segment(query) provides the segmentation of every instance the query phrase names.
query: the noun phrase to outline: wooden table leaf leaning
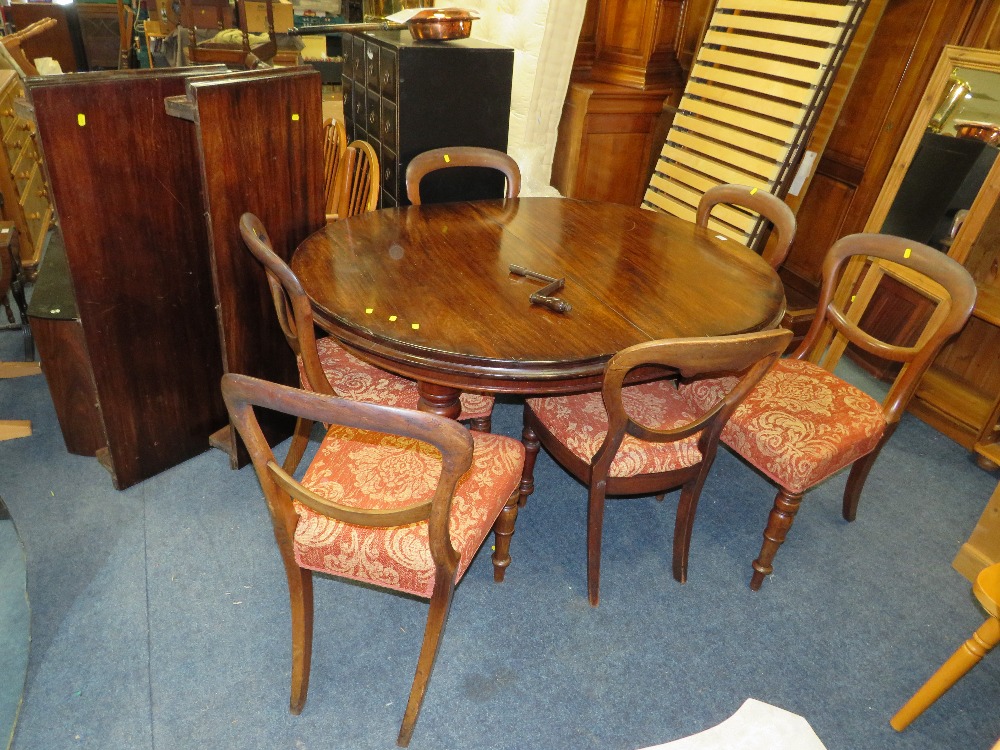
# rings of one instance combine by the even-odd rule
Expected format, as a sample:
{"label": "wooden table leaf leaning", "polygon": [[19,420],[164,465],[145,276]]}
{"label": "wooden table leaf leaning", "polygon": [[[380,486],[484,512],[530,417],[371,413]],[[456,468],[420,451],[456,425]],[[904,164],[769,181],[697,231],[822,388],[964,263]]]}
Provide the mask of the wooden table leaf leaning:
{"label": "wooden table leaf leaning", "polygon": [[[785,310],[782,283],[767,263],[746,247],[672,216],[621,205],[550,198],[525,198],[415,206],[377,211],[325,226],[298,246],[291,264],[313,302],[317,322],[359,356],[388,370],[418,380],[423,410],[456,417],[461,390],[497,393],[568,393],[599,387],[606,362],[617,352],[635,344],[663,338],[714,336],[775,328]],[[565,282],[557,293],[572,309],[564,314],[528,300],[545,282],[509,272],[512,264]]]}

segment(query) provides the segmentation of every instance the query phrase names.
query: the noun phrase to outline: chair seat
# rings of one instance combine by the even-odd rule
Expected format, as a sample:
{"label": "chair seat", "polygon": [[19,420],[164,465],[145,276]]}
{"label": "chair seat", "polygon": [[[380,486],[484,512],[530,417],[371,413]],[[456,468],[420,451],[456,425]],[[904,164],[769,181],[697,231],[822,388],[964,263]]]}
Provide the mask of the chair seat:
{"label": "chair seat", "polygon": [[[302,484],[325,499],[347,506],[369,509],[389,509],[431,500],[440,474],[441,458],[434,448],[417,440],[337,426],[330,429],[302,480]],[[334,520],[296,502],[298,517],[293,548],[299,566],[428,598],[433,593],[435,568],[428,543],[428,521],[393,528],[369,528]],[[451,506],[450,540],[460,556],[456,578],[460,579],[520,480],[524,451],[521,442],[504,436],[473,432],[474,448],[472,466],[459,482]]]}
{"label": "chair seat", "polygon": [[[320,360],[325,374],[335,392],[341,397],[364,402],[375,403],[403,408],[416,409],[419,401],[419,393],[415,382],[382,369],[363,361],[346,351],[334,338],[326,337],[316,341]],[[494,403],[493,396],[474,393],[461,393],[461,420],[482,418],[491,416]],[[300,357],[298,363],[301,383],[304,390],[311,391]]]}
{"label": "chair seat", "polygon": [[[588,464],[603,442],[607,432],[607,416],[601,392],[591,392],[577,395],[529,399],[527,403],[542,425],[559,441]],[[675,442],[651,443],[626,435],[610,467],[609,477],[627,477],[671,471],[692,466],[701,461],[696,435]],[[670,381],[657,381],[621,389],[626,412],[638,422],[650,428],[668,429],[689,423],[694,418],[691,411]]]}
{"label": "chair seat", "polygon": [[[867,394],[817,365],[807,361],[786,359],[778,361],[736,410],[722,431],[721,440],[784,488],[794,493],[803,492],[874,449],[885,431],[886,423],[881,405]],[[714,405],[735,383],[735,377],[701,380],[680,385],[679,390],[689,407],[704,411]]]}

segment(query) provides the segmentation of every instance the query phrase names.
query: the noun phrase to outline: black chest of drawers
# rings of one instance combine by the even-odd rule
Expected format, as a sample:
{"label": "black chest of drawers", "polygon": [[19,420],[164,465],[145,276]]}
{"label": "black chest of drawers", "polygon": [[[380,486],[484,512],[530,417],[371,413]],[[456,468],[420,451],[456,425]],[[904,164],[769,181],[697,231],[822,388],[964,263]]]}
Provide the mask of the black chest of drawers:
{"label": "black chest of drawers", "polygon": [[[506,152],[513,66],[513,50],[473,39],[432,42],[414,41],[406,30],[369,32],[343,36],[343,87],[345,122],[348,140],[364,140],[371,144],[380,158],[381,208],[406,204],[405,168],[416,155],[430,149],[455,146],[483,146]],[[503,176],[491,170],[463,169],[432,173],[420,184],[423,202],[435,202],[503,197]]]}

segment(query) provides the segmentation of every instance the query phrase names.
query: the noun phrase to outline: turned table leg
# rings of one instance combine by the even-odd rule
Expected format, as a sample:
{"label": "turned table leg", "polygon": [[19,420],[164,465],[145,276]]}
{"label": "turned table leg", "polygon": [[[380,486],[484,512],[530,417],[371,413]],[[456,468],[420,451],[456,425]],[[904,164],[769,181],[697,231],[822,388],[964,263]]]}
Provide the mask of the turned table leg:
{"label": "turned table leg", "polygon": [[457,420],[461,412],[460,396],[462,391],[450,387],[419,381],[418,386],[420,397],[418,404],[419,410],[436,414]]}

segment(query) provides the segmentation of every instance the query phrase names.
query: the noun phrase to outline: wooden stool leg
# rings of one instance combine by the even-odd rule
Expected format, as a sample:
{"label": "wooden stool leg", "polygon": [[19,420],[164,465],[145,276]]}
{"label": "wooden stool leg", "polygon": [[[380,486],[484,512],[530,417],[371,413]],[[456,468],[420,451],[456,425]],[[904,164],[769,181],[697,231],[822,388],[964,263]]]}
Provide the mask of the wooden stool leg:
{"label": "wooden stool leg", "polygon": [[991,617],[955,652],[893,717],[889,723],[895,730],[900,731],[904,729],[973,667],[1000,641],[1000,619]]}

